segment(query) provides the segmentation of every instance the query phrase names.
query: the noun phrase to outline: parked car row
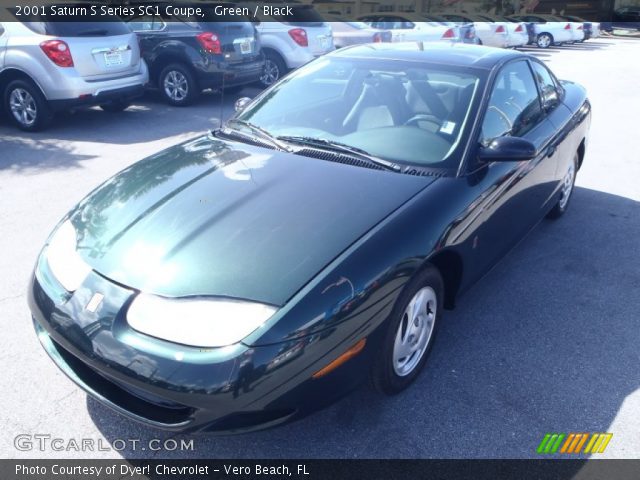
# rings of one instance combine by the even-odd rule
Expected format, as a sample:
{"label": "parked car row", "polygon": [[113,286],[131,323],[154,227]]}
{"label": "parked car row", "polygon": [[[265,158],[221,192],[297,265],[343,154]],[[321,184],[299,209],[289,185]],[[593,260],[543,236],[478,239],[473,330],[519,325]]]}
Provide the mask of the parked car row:
{"label": "parked car row", "polygon": [[[364,15],[360,20],[375,28],[391,30],[394,41],[399,40],[438,40],[461,41],[502,48],[511,48],[534,44],[541,48],[547,48],[553,45],[578,42],[599,36],[599,24],[589,22],[574,16],[534,15],[523,15],[501,16],[481,13],[473,14],[454,12],[442,12],[438,14],[428,14],[422,15],[409,12],[393,12]],[[452,31],[444,35],[441,29],[451,27]],[[468,28],[463,35],[458,33],[460,28]]]}
{"label": "parked car row", "polygon": [[[98,105],[107,112],[123,111],[148,87],[157,89],[166,102],[175,106],[186,106],[194,102],[204,89],[234,92],[253,82],[267,88],[287,72],[335,49],[363,43],[426,41],[479,44],[503,48],[512,48],[532,44],[544,49],[555,44],[584,41],[599,34],[599,25],[574,17],[557,17],[549,15],[528,15],[503,17],[486,14],[389,12],[363,15],[353,22],[344,22],[338,17],[320,15],[311,4],[289,4],[297,23],[275,10],[269,17],[250,0],[241,4],[259,13],[257,18],[245,21],[204,8],[204,17],[187,14],[183,16],[143,15],[122,19],[115,17],[99,22],[92,18],[55,19],[41,16],[19,17],[20,21],[0,23],[0,89],[3,110],[17,127],[27,131],[41,130],[51,121],[55,112],[80,106]],[[159,7],[156,12],[167,11]]]}

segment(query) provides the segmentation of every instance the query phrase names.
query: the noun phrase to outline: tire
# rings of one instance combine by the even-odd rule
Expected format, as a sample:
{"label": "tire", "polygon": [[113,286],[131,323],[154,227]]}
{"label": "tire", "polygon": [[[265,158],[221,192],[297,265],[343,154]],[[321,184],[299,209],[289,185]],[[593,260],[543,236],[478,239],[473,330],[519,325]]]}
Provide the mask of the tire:
{"label": "tire", "polygon": [[131,104],[129,101],[116,100],[111,102],[99,105],[103,111],[111,113],[116,113],[121,112],[127,109]]}
{"label": "tire", "polygon": [[556,204],[547,215],[547,218],[554,219],[560,218],[568,209],[575,185],[576,174],[578,169],[579,156],[577,152],[576,152],[568,170],[563,177],[561,191],[561,196]]}
{"label": "tire", "polygon": [[265,65],[264,70],[259,82],[263,88],[267,88],[277,82],[287,71],[286,64],[280,55],[271,51],[267,51],[265,54]]}
{"label": "tire", "polygon": [[10,82],[5,89],[3,96],[3,103],[5,111],[10,121],[16,126],[22,130],[30,132],[39,131],[43,129],[49,124],[53,117],[52,111],[46,99],[38,87],[32,81],[25,79],[18,79]]}
{"label": "tire", "polygon": [[[442,314],[444,295],[444,285],[441,275],[435,267],[429,266],[414,277],[404,289],[390,314],[379,354],[375,359],[371,369],[371,381],[375,389],[384,394],[393,395],[403,391],[415,380],[426,363]],[[421,305],[419,311],[423,313],[418,319],[418,324],[409,322],[412,310],[411,305]],[[403,350],[408,353],[403,356]]]}
{"label": "tire", "polygon": [[176,106],[186,106],[192,104],[199,95],[200,91],[194,76],[188,67],[178,63],[174,63],[163,68],[159,75],[157,84],[163,97],[167,103]]}
{"label": "tire", "polygon": [[549,33],[544,32],[539,34],[536,40],[536,45],[540,48],[545,49],[551,47],[549,46],[553,46],[554,42],[553,36]]}

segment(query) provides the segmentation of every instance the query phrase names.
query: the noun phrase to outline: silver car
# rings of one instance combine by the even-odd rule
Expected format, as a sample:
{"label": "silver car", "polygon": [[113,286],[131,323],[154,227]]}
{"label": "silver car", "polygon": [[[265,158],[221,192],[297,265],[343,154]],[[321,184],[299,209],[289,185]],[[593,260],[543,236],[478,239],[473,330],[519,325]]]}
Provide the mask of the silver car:
{"label": "silver car", "polygon": [[334,44],[336,48],[342,48],[347,46],[365,43],[370,43],[391,42],[392,36],[390,30],[381,30],[373,28],[362,22],[345,22],[341,21],[336,17],[331,16],[327,17],[333,33]]}
{"label": "silver car", "polygon": [[[267,87],[273,84],[286,73],[303,65],[314,59],[335,49],[331,27],[311,4],[288,4],[292,12],[291,18],[282,13],[265,14],[263,9],[274,5],[278,7],[279,3],[260,2],[247,4],[253,12],[258,7],[258,14],[255,20],[256,28],[260,36],[263,52],[265,56],[265,68],[260,81],[263,87]],[[293,17],[297,21],[290,21]]]}
{"label": "silver car", "polygon": [[16,126],[29,132],[43,129],[51,120],[56,111],[87,105],[100,105],[105,111],[121,111],[128,107],[132,99],[143,94],[145,85],[148,81],[148,70],[141,57],[136,37],[121,20],[114,17],[114,21],[104,22],[87,21],[77,22],[20,21],[0,23],[0,92],[4,111]]}

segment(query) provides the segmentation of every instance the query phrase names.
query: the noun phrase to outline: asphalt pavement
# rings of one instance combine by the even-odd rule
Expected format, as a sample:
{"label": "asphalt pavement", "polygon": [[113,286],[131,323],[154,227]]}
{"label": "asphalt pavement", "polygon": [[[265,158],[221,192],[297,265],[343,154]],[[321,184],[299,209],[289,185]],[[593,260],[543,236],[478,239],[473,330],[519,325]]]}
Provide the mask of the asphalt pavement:
{"label": "asphalt pavement", "polygon": [[[36,134],[19,133],[0,119],[0,317],[3,329],[0,338],[1,383],[0,456],[7,458],[167,457],[256,458],[537,458],[536,448],[546,432],[610,432],[614,435],[603,457],[640,458],[640,165],[638,117],[640,110],[640,40],[607,38],[548,50],[524,49],[547,62],[557,75],[586,85],[593,105],[593,121],[586,155],[569,212],[559,221],[544,221],[458,303],[457,310],[447,312],[426,370],[410,389],[392,398],[383,397],[364,386],[331,407],[298,422],[269,431],[231,437],[204,436],[174,437],[193,442],[193,450],[149,450],[149,440],[173,436],[135,423],[88,398],[58,370],[41,349],[32,327],[24,292],[39,249],[53,226],[77,201],[111,175],[143,157],[217,126],[221,115],[230,116],[235,97],[207,94],[195,106],[184,108],[167,107],[152,93],[121,114],[108,114],[96,108],[60,116],[47,131]],[[41,434],[62,439],[61,449],[16,449],[15,438],[19,434]],[[98,450],[77,452],[69,440],[91,439]],[[241,95],[255,95],[257,90],[248,88]]]}

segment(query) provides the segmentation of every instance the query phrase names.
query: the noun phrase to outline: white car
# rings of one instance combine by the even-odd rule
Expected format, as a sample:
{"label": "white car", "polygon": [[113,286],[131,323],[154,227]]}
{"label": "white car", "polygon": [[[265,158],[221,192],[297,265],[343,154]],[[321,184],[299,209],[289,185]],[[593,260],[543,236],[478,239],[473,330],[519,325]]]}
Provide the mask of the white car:
{"label": "white car", "polygon": [[327,18],[332,29],[335,48],[342,48],[346,46],[367,43],[371,43],[392,42],[392,33],[387,30],[380,30],[372,27],[362,22],[349,22],[337,21],[334,17],[328,16]]}
{"label": "white car", "polygon": [[510,48],[525,46],[529,43],[529,35],[526,27],[526,23],[522,22],[516,22],[507,18],[486,14],[477,14],[478,17],[492,23],[496,23],[504,25],[507,31],[507,47],[512,47]]}
{"label": "white car", "polygon": [[533,23],[536,36],[535,44],[540,48],[548,48],[555,45],[576,41],[577,36],[572,30],[571,22],[563,21],[559,21],[558,17],[550,15],[538,14],[527,14],[523,15],[514,15],[509,17],[522,22]]}
{"label": "white car", "polygon": [[387,30],[391,30],[393,42],[414,41],[440,41],[459,42],[461,41],[459,28],[452,27],[436,22],[425,21],[424,17],[411,13],[394,12],[390,13],[379,13],[360,16],[358,20],[378,29]]}
{"label": "white car", "polygon": [[[265,59],[265,69],[260,81],[264,87],[270,86],[290,70],[297,68],[322,55],[335,49],[333,41],[332,31],[330,26],[315,9],[311,4],[288,4],[294,13],[292,18],[304,21],[292,22],[287,21],[289,17],[264,16],[259,13],[256,23],[256,28],[259,34]],[[265,6],[261,2],[259,6]]]}
{"label": "white car", "polygon": [[479,38],[482,45],[503,48],[509,47],[507,22],[490,22],[486,19],[476,15],[462,13],[440,12],[438,15],[445,18],[450,21],[462,23],[473,23],[475,28],[476,34]]}

